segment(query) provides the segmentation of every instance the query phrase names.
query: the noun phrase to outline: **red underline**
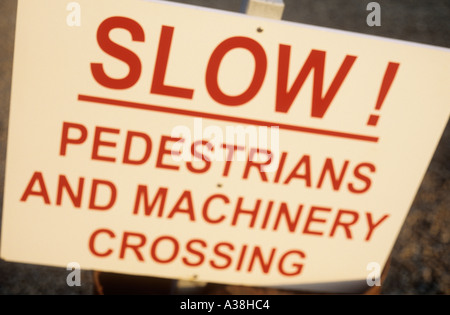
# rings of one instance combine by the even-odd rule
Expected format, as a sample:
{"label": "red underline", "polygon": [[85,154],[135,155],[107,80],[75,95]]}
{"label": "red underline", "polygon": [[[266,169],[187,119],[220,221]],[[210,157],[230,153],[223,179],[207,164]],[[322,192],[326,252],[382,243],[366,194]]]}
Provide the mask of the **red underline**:
{"label": "red underline", "polygon": [[172,114],[216,120],[252,125],[271,127],[278,127],[285,130],[314,134],[342,138],[371,142],[378,142],[378,137],[356,134],[320,129],[272,122],[268,122],[259,120],[215,114],[201,112],[182,109],[178,109],[148,104],[112,99],[98,97],[79,94],[78,96],[78,100],[88,102],[123,107]]}

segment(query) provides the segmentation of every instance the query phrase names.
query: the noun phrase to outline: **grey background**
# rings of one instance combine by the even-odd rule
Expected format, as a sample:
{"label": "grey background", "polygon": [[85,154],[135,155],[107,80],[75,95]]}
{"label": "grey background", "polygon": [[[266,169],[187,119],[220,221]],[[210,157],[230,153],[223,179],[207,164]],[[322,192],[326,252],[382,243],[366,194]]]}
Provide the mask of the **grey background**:
{"label": "grey background", "polygon": [[[393,250],[388,276],[382,285],[382,294],[450,294],[450,256],[449,252],[450,232],[450,218],[449,214],[450,194],[450,128],[448,124]],[[366,5],[371,1],[353,0],[285,0],[286,9],[282,20],[298,22],[423,43],[441,46],[450,47],[450,0],[409,1],[405,0],[377,1],[382,7],[381,27],[369,27],[366,23],[367,12]],[[91,271],[82,271],[82,287],[67,287],[66,278],[69,272],[62,268],[57,268],[4,262],[0,260],[0,294],[93,294],[93,280]],[[17,0],[0,0],[0,174],[0,207],[3,203],[3,189],[12,66],[16,7]],[[192,0],[179,2],[238,12],[241,6],[241,0]]]}

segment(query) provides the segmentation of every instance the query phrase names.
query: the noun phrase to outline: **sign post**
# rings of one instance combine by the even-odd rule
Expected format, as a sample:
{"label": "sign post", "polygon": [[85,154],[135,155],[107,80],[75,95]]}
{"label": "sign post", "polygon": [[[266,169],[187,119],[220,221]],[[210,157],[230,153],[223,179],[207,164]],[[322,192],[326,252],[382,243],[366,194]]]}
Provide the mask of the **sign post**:
{"label": "sign post", "polygon": [[243,0],[242,3],[241,11],[247,14],[252,16],[256,16],[270,18],[278,20],[281,20],[284,11],[285,5],[283,0]]}
{"label": "sign post", "polygon": [[7,261],[62,266],[75,261],[84,269],[203,282],[327,292],[361,292],[367,288],[368,266],[384,266],[449,117],[449,49],[440,48],[291,23],[155,1],[78,1],[82,12],[88,12],[79,23],[67,24],[60,0],[19,0],[10,116],[0,256]]}

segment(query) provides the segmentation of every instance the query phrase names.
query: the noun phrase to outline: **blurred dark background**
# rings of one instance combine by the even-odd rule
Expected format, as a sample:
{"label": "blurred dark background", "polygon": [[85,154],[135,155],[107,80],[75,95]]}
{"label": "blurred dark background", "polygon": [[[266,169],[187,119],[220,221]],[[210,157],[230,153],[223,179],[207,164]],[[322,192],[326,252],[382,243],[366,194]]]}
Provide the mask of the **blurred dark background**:
{"label": "blurred dark background", "polygon": [[[383,282],[381,294],[450,294],[450,228],[450,128],[448,124],[446,129],[426,174],[393,250],[387,277]],[[366,23],[366,18],[369,13],[365,8],[370,1],[358,0],[284,0],[286,7],[282,20],[298,22],[428,44],[450,48],[450,0],[429,0],[425,1],[407,0],[387,0],[377,1],[381,7],[381,26],[369,27]],[[66,278],[69,272],[64,268],[58,268],[12,263],[0,261],[0,294],[93,294],[94,283],[92,271],[81,271],[82,287],[67,287]],[[0,188],[0,208],[3,203],[3,190],[10,94],[17,0],[0,0]],[[179,2],[237,12],[241,9],[241,0],[184,0]]]}

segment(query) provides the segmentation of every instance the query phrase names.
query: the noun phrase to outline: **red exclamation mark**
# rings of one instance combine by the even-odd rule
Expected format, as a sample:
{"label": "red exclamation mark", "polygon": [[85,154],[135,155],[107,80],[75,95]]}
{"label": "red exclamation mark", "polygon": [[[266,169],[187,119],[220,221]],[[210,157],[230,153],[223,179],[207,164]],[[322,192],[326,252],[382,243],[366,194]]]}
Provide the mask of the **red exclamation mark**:
{"label": "red exclamation mark", "polygon": [[[383,80],[378,97],[375,108],[378,112],[381,108],[388,92],[396,75],[399,65],[399,63],[397,63],[389,62]],[[367,124],[367,125],[372,126],[376,126],[378,122],[379,118],[379,115],[372,114],[369,118]]]}

